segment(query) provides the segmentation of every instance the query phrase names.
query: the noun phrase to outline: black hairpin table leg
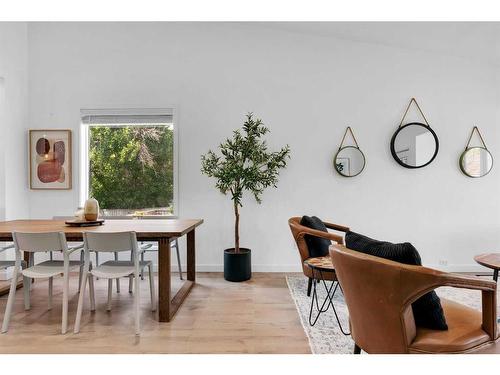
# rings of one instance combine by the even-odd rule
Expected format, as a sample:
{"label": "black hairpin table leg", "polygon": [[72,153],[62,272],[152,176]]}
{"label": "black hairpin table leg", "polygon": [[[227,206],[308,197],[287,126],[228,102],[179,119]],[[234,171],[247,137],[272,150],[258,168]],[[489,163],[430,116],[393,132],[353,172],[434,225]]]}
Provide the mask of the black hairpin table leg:
{"label": "black hairpin table leg", "polygon": [[[319,274],[319,280],[315,275],[315,271],[316,270],[312,269],[313,279],[313,290],[311,299],[311,303],[309,315],[309,322],[311,326],[315,325],[320,315],[328,310],[330,306],[331,306],[335,315],[337,322],[342,333],[347,336],[350,335],[350,332],[346,332],[343,328],[334,305],[333,300],[335,293],[340,285],[337,281],[332,281],[329,287],[324,277],[321,270],[318,270]],[[319,306],[319,298],[317,292],[317,286],[318,282],[322,283],[324,287],[327,294],[321,306]],[[317,314],[313,320],[313,311],[316,304]]]}

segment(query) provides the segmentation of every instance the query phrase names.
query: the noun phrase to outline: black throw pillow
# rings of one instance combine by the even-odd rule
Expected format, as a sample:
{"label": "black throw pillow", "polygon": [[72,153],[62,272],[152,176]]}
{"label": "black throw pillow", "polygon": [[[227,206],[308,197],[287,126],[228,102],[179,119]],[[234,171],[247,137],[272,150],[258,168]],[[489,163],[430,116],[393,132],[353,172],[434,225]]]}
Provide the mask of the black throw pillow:
{"label": "black throw pillow", "polygon": [[[328,255],[329,247],[331,244],[330,240],[310,235],[305,235],[304,237],[308,248],[310,257],[319,257]],[[300,224],[309,228],[325,232],[327,232],[327,229],[322,220],[315,216],[310,217],[308,216],[303,216],[300,222]]]}
{"label": "black throw pillow", "polygon": [[[375,240],[357,233],[349,231],[345,237],[346,247],[353,250],[405,264],[422,266],[421,257],[415,247],[410,242],[395,244],[388,242]],[[431,291],[422,296],[412,304],[412,308],[416,326],[438,330],[447,330],[448,328],[440,300],[435,291]]]}

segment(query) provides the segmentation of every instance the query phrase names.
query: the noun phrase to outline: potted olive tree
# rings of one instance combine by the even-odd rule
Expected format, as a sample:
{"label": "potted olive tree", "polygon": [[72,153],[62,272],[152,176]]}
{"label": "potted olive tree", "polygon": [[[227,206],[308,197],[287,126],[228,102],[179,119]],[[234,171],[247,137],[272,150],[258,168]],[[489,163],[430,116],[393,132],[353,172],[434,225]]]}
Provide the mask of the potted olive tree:
{"label": "potted olive tree", "polygon": [[216,179],[215,187],[225,195],[229,195],[233,203],[235,219],[234,230],[234,247],[224,250],[224,278],[229,281],[244,281],[251,278],[251,249],[240,247],[239,227],[240,219],[239,209],[242,205],[242,199],[244,191],[251,192],[257,202],[261,204],[261,195],[266,188],[272,186],[276,188],[280,168],[284,168],[289,157],[290,150],[288,145],[277,152],[270,152],[266,143],[262,138],[269,130],[260,119],[254,119],[251,112],[247,117],[242,130],[235,130],[232,137],[225,140],[219,147],[221,156],[211,151],[202,156],[202,173]]}

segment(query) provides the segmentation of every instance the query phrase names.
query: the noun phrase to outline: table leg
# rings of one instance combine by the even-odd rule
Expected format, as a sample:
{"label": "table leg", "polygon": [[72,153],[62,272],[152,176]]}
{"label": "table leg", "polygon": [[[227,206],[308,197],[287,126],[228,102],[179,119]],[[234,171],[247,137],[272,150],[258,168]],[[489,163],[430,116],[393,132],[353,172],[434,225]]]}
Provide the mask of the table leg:
{"label": "table leg", "polygon": [[[342,334],[347,336],[351,333],[345,331],[341,323],[333,302],[334,295],[340,285],[339,281],[332,281],[329,287],[325,279],[324,279],[322,271],[318,270],[319,274],[319,278],[315,274],[314,269],[312,269],[313,287],[310,310],[309,315],[309,322],[311,326],[315,325],[320,315],[328,310],[330,306],[332,307],[334,314]],[[326,296],[321,306],[318,305],[319,297],[317,293],[317,284],[319,284],[322,283],[326,292]],[[315,302],[316,303],[317,315],[313,320],[312,317],[313,311]]]}
{"label": "table leg", "polygon": [[181,287],[176,294],[172,297],[171,292],[171,256],[170,239],[160,239],[159,244],[158,279],[159,299],[158,297],[159,322],[169,322],[178,310],[189,293],[195,281],[195,232],[193,228],[191,232],[187,233],[187,280],[184,281]]}
{"label": "table leg", "polygon": [[170,321],[171,285],[171,264],[170,243],[170,239],[166,238],[159,239],[158,269],[158,283],[159,297],[158,301],[159,319],[160,322],[166,322]]}
{"label": "table leg", "polygon": [[498,281],[498,277],[499,271],[498,269],[495,269],[493,275],[493,279],[496,283]]}
{"label": "table leg", "polygon": [[194,282],[195,280],[196,275],[195,264],[195,229],[194,229],[187,234],[187,279]]}

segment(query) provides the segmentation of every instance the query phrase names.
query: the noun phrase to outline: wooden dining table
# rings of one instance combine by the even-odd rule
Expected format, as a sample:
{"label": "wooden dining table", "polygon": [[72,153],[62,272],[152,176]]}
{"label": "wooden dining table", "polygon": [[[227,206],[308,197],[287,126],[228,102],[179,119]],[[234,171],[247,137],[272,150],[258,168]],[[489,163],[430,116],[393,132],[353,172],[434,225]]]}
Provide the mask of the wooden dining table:
{"label": "wooden dining table", "polygon": [[[67,241],[82,241],[84,231],[98,232],[111,232],[134,231],[139,241],[153,241],[158,242],[158,321],[163,322],[169,322],[173,317],[189,293],[195,282],[195,229],[203,223],[203,219],[136,220],[123,220],[106,220],[101,226],[83,227],[75,227],[66,225],[64,220],[17,220],[0,222],[0,241],[12,242],[12,232],[64,232]],[[171,295],[171,251],[170,246],[171,240],[187,235],[187,278],[174,296]],[[30,255],[26,253],[25,257]]]}

